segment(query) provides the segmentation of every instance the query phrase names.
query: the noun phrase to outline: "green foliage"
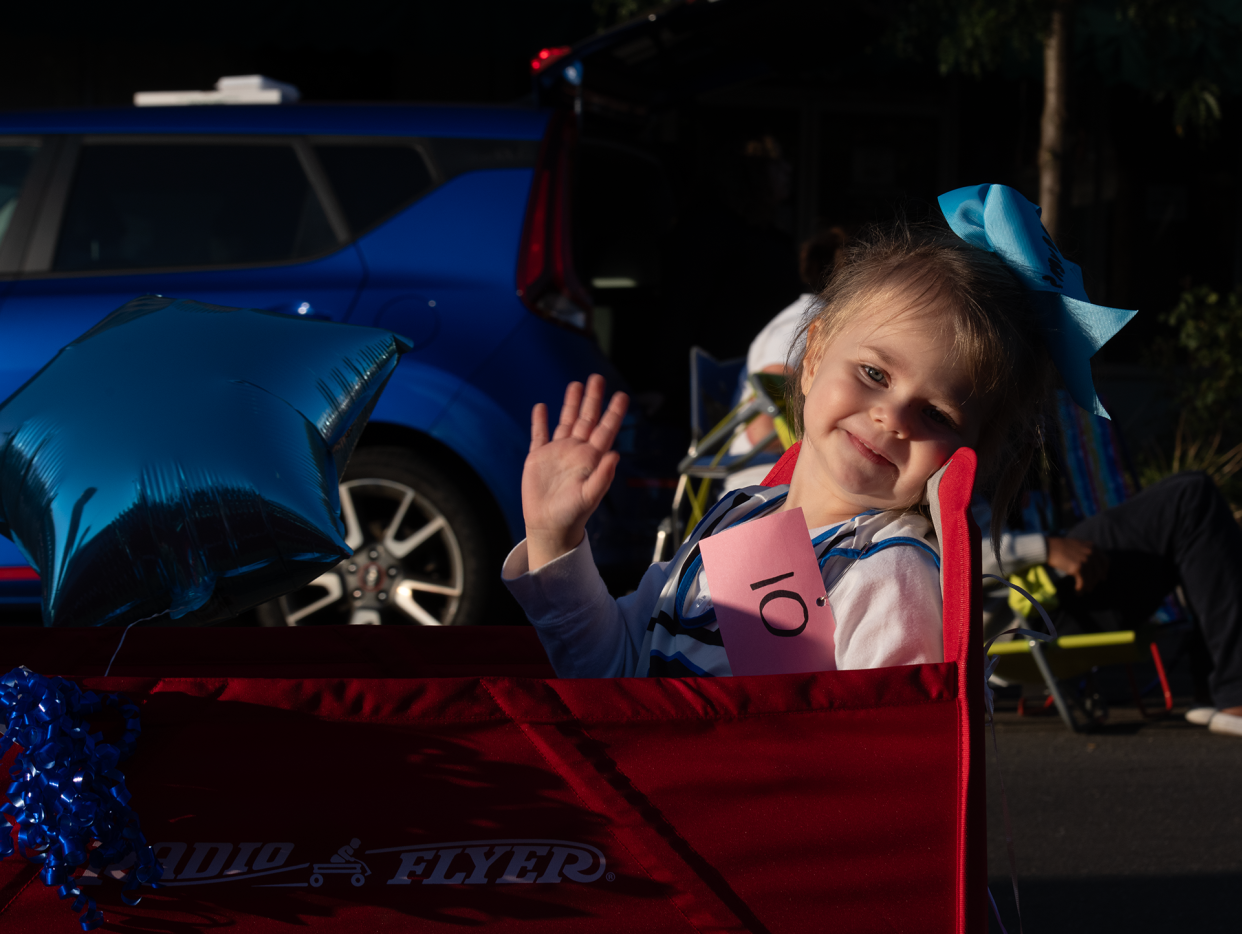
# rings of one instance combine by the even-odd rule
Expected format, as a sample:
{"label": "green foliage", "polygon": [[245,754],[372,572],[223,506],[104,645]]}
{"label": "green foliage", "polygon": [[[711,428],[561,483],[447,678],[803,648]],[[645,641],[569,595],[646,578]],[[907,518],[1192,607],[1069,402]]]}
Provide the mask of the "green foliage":
{"label": "green foliage", "polygon": [[1148,451],[1140,463],[1139,480],[1145,486],[1175,472],[1200,469],[1211,475],[1234,508],[1236,517],[1242,515],[1236,504],[1242,503],[1242,314],[1242,290],[1225,295],[1203,286],[1185,290],[1176,306],[1160,318],[1175,329],[1174,337],[1158,340],[1148,360],[1164,373],[1182,409],[1171,455],[1159,450]]}
{"label": "green foliage", "polygon": [[1078,53],[1110,82],[1129,85],[1149,93],[1156,100],[1173,100],[1173,125],[1179,136],[1192,129],[1205,139],[1213,136],[1221,120],[1221,94],[1242,92],[1242,4],[1235,0],[1086,0],[1080,5],[1075,23]]}
{"label": "green foliage", "polygon": [[1124,84],[1144,91],[1157,100],[1173,100],[1173,125],[1179,136],[1192,129],[1206,139],[1215,133],[1221,119],[1221,95],[1242,92],[1242,2],[1238,0],[902,0],[894,16],[887,41],[901,57],[927,61],[933,56],[942,74],[958,73],[978,77],[1022,64],[1042,69],[1041,52],[1054,6],[1063,5],[1071,12],[1072,63],[1075,70],[1092,69],[1109,84]]}
{"label": "green foliage", "polygon": [[1242,511],[1235,504],[1242,500],[1242,484],[1238,475],[1242,468],[1242,442],[1225,451],[1220,451],[1222,432],[1218,430],[1208,441],[1205,435],[1192,436],[1186,429],[1187,414],[1184,410],[1178,425],[1171,458],[1156,448],[1149,452],[1139,465],[1139,482],[1144,488],[1165,477],[1184,471],[1202,471],[1208,474],[1222,491],[1231,505],[1235,518],[1242,518]]}
{"label": "green foliage", "polygon": [[907,0],[895,20],[890,39],[899,55],[916,60],[927,60],[927,49],[935,48],[936,62],[942,75],[960,73],[976,77],[998,70],[1010,57],[1024,62],[1038,59],[1049,25],[1053,0]]}
{"label": "green foliage", "polygon": [[1220,92],[1217,85],[1205,79],[1200,78],[1193,81],[1190,86],[1178,95],[1174,111],[1174,122],[1176,131],[1180,137],[1185,134],[1185,128],[1189,126],[1197,130],[1204,139],[1212,138],[1216,133],[1221,117],[1221,109],[1219,101]]}
{"label": "green foliage", "polygon": [[1174,345],[1161,347],[1161,361],[1172,379],[1185,414],[1187,428],[1193,435],[1209,437],[1220,430],[1227,440],[1242,437],[1242,291],[1222,295],[1205,285],[1186,290],[1172,310],[1161,316],[1161,320],[1175,329]]}

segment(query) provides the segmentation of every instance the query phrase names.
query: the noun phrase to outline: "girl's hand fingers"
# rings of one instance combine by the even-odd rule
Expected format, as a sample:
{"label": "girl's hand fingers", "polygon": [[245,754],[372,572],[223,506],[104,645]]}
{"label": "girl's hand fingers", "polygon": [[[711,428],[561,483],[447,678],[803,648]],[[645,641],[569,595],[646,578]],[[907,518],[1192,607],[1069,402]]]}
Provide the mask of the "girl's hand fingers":
{"label": "girl's hand fingers", "polygon": [[570,383],[566,388],[563,405],[558,424],[553,435],[553,440],[559,440],[570,435],[578,416],[583,394],[583,387],[581,383],[575,381]]}
{"label": "girl's hand fingers", "polygon": [[628,408],[628,396],[621,391],[613,395],[608,407],[599,422],[590,435],[589,442],[593,447],[602,452],[609,451],[622,425],[625,414]]}
{"label": "girl's hand fingers", "polygon": [[531,423],[531,438],[530,451],[533,452],[548,442],[547,409],[544,403],[537,403],[532,410]]}
{"label": "girl's hand fingers", "polygon": [[592,511],[602,500],[613,480],[620,455],[616,452],[608,452],[601,459],[598,465],[584,482],[582,487],[584,499],[592,505]]}
{"label": "girl's hand fingers", "polygon": [[598,374],[591,374],[587,381],[584,398],[573,429],[574,437],[582,441],[588,441],[602,409],[605,384],[603,377]]}

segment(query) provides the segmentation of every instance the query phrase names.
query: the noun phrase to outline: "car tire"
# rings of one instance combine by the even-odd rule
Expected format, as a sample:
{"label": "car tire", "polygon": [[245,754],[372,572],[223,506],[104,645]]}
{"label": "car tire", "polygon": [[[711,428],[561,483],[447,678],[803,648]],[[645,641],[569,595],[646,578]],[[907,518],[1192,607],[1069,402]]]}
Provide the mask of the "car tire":
{"label": "car tire", "polygon": [[341,502],[347,542],[355,554],[307,586],[257,607],[258,624],[269,627],[342,624],[369,625],[475,625],[481,623],[493,584],[492,549],[479,510],[439,465],[417,453],[398,447],[372,447],[358,450],[350,461],[341,484]]}

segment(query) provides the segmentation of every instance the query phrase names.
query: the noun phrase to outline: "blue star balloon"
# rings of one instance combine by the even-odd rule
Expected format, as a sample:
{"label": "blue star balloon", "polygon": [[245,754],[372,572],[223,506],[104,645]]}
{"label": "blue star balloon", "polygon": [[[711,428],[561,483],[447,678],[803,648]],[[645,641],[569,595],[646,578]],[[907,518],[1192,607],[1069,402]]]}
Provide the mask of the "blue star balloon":
{"label": "blue star balloon", "polygon": [[184,624],[224,618],[303,585],[351,554],[343,539],[337,483],[359,435],[408,341],[387,331],[151,296],[128,303],[64,349],[0,407],[0,532],[13,539],[42,578],[45,625],[121,625],[165,614]]}

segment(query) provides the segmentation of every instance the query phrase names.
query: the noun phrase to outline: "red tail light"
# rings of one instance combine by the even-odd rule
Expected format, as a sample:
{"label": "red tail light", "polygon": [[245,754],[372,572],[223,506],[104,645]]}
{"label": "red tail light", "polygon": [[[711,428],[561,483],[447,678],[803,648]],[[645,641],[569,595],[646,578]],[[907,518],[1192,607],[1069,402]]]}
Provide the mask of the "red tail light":
{"label": "red tail light", "polygon": [[563,57],[570,51],[570,47],[565,46],[561,47],[553,47],[541,49],[530,61],[531,73],[537,73],[544,69],[557,60]]}
{"label": "red tail light", "polygon": [[526,214],[517,267],[517,291],[523,302],[533,312],[558,323],[582,330],[589,330],[591,323],[591,301],[574,270],[571,228],[571,204],[572,162],[577,129],[572,114],[558,110],[551,118],[541,146]]}

